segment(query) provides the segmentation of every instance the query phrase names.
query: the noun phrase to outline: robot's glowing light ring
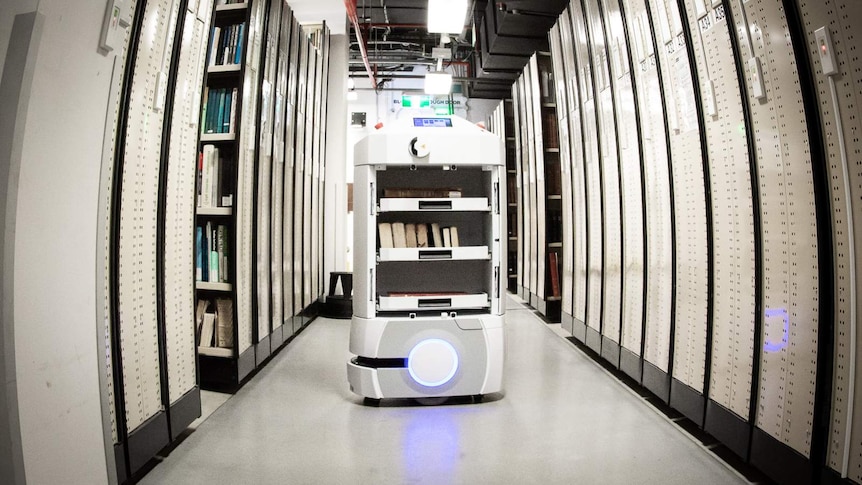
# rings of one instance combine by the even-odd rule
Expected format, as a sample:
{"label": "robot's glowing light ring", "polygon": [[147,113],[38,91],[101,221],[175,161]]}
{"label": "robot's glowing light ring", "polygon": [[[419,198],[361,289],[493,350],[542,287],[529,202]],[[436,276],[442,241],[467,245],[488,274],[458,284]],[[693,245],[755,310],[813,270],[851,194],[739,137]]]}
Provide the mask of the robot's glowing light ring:
{"label": "robot's glowing light ring", "polygon": [[[459,359],[458,354],[454,347],[448,342],[441,339],[434,338],[424,340],[415,345],[408,354],[407,365],[408,371],[411,377],[418,383],[426,387],[438,387],[447,383],[453,378],[457,371],[459,366]],[[449,373],[443,378],[436,381],[428,381],[419,377],[413,367],[414,357],[417,351],[427,345],[441,345],[445,348],[450,351],[453,359],[452,367]]]}

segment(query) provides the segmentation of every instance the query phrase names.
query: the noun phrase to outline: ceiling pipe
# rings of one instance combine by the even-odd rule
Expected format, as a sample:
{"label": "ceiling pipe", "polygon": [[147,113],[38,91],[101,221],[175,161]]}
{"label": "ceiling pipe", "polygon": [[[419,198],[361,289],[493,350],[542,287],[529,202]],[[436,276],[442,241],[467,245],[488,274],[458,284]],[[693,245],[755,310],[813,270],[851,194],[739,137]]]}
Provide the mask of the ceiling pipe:
{"label": "ceiling pipe", "polygon": [[357,12],[357,0],[344,0],[344,2],[347,12],[348,17],[356,33],[360,50],[368,76],[373,86],[377,86],[377,81],[368,59],[368,55],[366,41],[363,29],[360,28]]}

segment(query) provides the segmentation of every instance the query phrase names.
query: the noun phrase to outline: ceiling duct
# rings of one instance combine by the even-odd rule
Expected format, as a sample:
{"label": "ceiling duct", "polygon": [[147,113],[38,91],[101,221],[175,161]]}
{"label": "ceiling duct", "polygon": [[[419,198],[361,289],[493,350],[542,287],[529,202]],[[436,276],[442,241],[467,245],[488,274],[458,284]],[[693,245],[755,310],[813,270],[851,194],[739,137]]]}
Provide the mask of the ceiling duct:
{"label": "ceiling duct", "polygon": [[[502,99],[511,96],[511,86],[536,50],[547,49],[547,34],[567,5],[569,0],[520,0],[501,2],[476,0],[471,2],[472,17],[460,34],[447,46],[452,52],[452,59],[444,61],[444,65],[458,79],[465,81],[470,97]],[[428,0],[345,0],[348,10],[353,32],[355,37],[350,46],[350,74],[355,77],[362,75],[363,68],[369,77],[386,77],[395,70],[404,73],[412,66],[426,66],[433,62],[432,49],[440,45],[440,36],[428,33],[426,28]],[[374,86],[382,86],[375,79]]]}

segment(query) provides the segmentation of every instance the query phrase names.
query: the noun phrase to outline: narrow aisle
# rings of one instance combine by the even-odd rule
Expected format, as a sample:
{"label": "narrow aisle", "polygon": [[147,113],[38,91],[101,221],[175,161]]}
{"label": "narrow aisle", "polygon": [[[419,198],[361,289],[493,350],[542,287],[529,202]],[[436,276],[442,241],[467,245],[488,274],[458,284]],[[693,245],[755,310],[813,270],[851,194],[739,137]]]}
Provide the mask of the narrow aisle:
{"label": "narrow aisle", "polygon": [[557,336],[527,308],[509,298],[507,318],[506,394],[503,398],[475,405],[367,407],[347,389],[346,370],[349,321],[318,318],[290,344],[265,369],[208,419],[140,482],[146,484],[178,483],[405,484],[437,484],[470,483],[493,484],[601,483],[710,484],[747,483],[567,342]]}

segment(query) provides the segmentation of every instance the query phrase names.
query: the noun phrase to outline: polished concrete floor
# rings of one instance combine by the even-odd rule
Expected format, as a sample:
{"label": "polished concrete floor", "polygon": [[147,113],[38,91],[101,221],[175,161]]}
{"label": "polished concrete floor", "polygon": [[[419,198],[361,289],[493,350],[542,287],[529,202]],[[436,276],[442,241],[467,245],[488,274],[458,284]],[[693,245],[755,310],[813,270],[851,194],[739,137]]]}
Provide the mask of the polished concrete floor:
{"label": "polished concrete floor", "polygon": [[563,338],[513,298],[506,316],[508,347],[505,396],[479,404],[368,407],[348,390],[345,372],[349,321],[318,318],[233,397],[226,401],[140,482],[147,484],[276,484],[550,484],[719,484],[747,482],[710,452]]}

